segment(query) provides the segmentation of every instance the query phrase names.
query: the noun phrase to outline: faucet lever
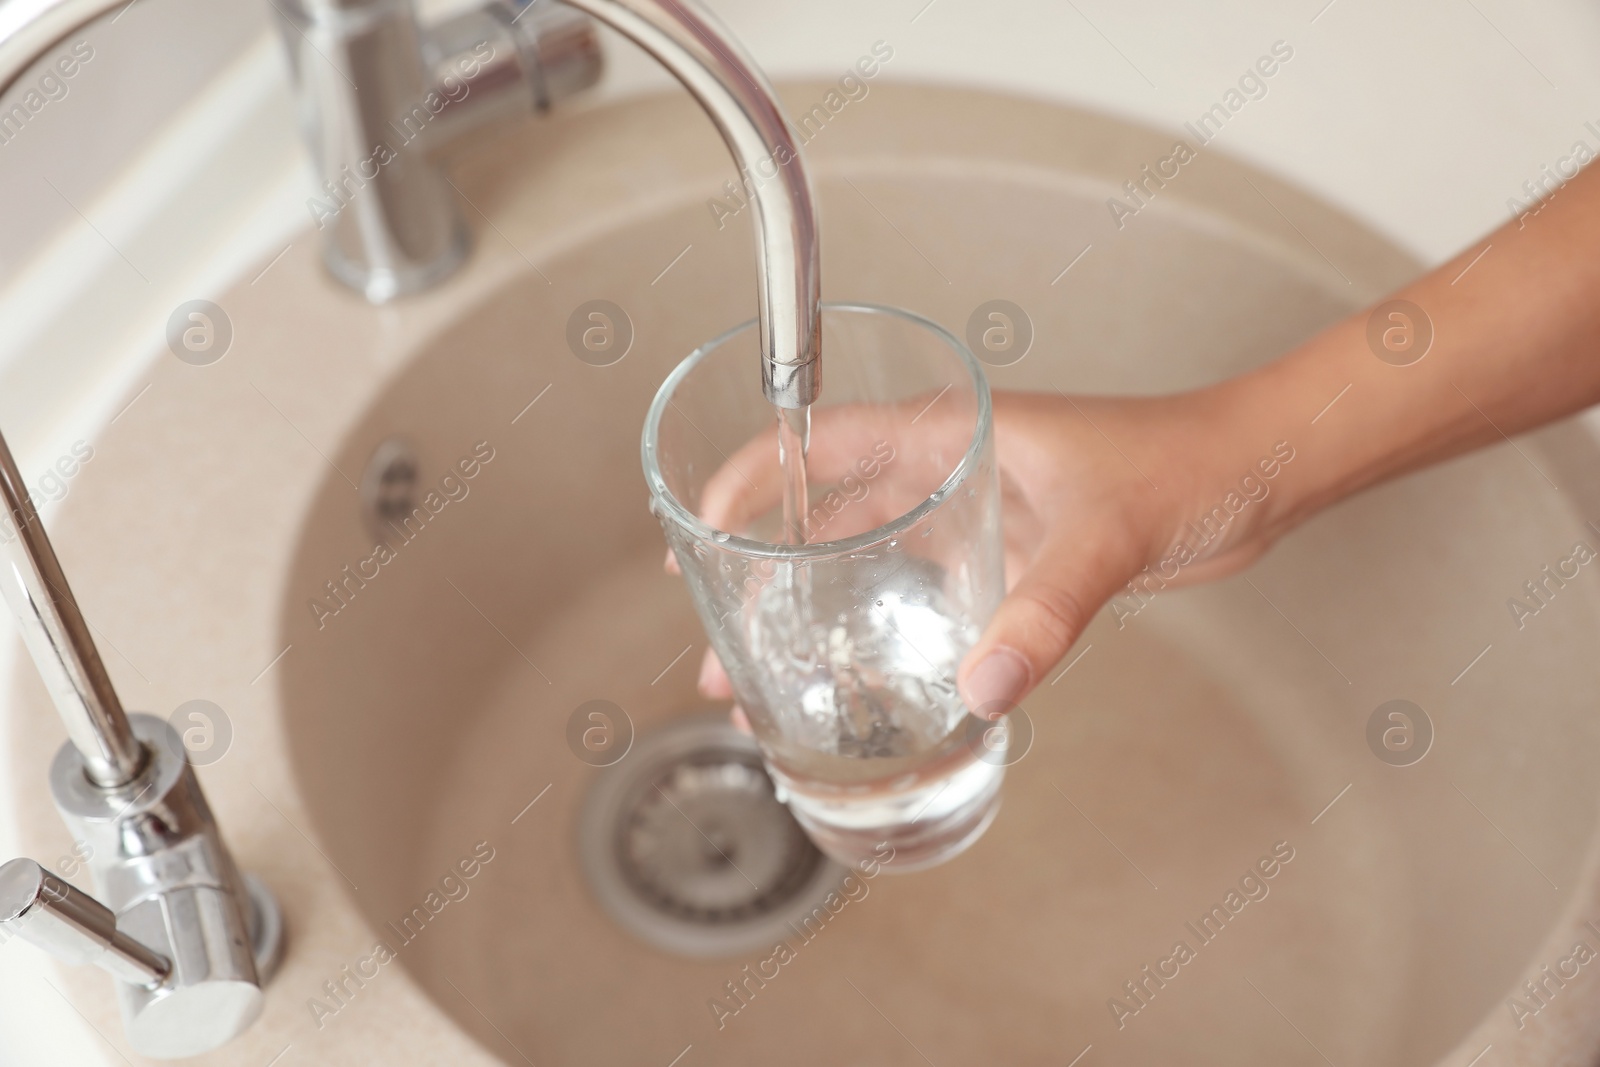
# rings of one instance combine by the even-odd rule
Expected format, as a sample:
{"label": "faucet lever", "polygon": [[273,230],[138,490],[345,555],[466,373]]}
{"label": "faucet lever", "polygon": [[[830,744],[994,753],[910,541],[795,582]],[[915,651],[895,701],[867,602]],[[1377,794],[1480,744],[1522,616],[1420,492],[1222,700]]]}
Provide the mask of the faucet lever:
{"label": "faucet lever", "polygon": [[148,988],[159,986],[173,970],[169,959],[118,929],[114,913],[94,897],[51,874],[30,858],[16,858],[0,866],[0,930],[16,934],[70,965],[94,964],[121,981]]}

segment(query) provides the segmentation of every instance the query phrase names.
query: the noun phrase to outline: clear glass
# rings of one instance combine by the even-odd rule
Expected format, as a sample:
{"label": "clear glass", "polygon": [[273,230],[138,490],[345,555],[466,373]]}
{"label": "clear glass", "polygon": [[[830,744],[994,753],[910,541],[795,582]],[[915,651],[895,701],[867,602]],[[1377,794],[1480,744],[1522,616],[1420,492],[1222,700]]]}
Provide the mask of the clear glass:
{"label": "clear glass", "polygon": [[998,809],[1006,737],[968,715],[955,687],[955,672],[1003,595],[999,486],[994,463],[989,390],[980,366],[958,339],[925,318],[885,307],[830,304],[823,309],[824,386],[811,410],[802,544],[786,543],[777,413],[761,397],[756,326],[748,322],[692,353],[667,379],[650,407],[642,452],[653,505],[711,640],[753,729],[780,793],[819,848],[847,864],[895,850],[886,870],[916,870],[955,856],[980,836]]}

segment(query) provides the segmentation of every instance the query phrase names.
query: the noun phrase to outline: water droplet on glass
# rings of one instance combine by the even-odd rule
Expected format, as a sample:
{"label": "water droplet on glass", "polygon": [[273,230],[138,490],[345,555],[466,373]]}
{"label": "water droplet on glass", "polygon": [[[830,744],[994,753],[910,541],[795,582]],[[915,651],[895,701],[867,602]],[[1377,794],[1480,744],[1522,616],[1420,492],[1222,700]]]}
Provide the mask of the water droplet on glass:
{"label": "water droplet on glass", "polygon": [[723,531],[718,531],[714,533],[713,538],[717,543],[725,543],[730,540],[730,534]]}

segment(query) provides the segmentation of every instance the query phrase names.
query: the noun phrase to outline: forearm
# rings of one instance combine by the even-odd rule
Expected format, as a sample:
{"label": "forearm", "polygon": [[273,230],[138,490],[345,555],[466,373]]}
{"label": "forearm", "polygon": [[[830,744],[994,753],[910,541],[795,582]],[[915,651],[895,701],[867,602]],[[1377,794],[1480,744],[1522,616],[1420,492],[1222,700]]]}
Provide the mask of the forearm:
{"label": "forearm", "polygon": [[1432,345],[1420,361],[1399,367],[1378,357],[1369,343],[1371,308],[1340,322],[1279,361],[1208,391],[1203,401],[1231,426],[1230,434],[1250,437],[1240,447],[1257,448],[1261,440],[1288,440],[1297,450],[1294,475],[1270,501],[1259,528],[1268,538],[1336,500],[1382,480],[1500,440],[1600,402],[1600,166],[1568,182],[1536,217],[1506,225],[1483,242],[1389,298],[1411,301],[1425,312],[1433,327]]}
{"label": "forearm", "polygon": [[985,717],[1003,713],[1044,678],[1108,599],[1122,592],[1144,602],[1132,581],[1144,576],[1142,589],[1217,578],[1247,566],[1281,533],[1328,504],[1386,478],[1501,440],[1600,401],[1600,168],[1570,180],[1526,226],[1512,222],[1461,256],[1387,299],[1408,301],[1424,312],[1433,336],[1422,358],[1369,343],[1370,308],[1335,325],[1293,352],[1251,373],[1200,391],[1159,398],[1056,397],[1040,394],[996,394],[995,423],[1000,466],[1014,497],[1007,502],[1008,566],[1015,584],[961,667],[959,686],[968,708]]}

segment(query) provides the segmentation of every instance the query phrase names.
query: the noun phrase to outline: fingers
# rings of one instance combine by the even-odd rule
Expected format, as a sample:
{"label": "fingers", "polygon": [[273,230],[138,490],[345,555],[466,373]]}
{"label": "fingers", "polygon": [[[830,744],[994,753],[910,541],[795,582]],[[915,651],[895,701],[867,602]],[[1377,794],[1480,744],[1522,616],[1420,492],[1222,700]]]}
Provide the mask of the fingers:
{"label": "fingers", "polygon": [[752,520],[779,504],[782,498],[782,482],[775,426],[746,442],[707,480],[701,492],[700,517],[715,529],[736,533],[744,530]]}
{"label": "fingers", "polygon": [[1123,585],[1136,567],[1124,548],[1108,546],[1101,550],[1058,536],[1045,544],[1031,567],[1003,601],[976,646],[966,655],[958,675],[958,688],[970,711],[981,718],[994,719],[1010,711],[1033,689],[1072,646],[1099,608]]}
{"label": "fingers", "polygon": [[[733,699],[730,682],[713,649],[708,648],[704,656],[698,684],[701,694],[711,699]],[[753,735],[754,731],[743,708],[736,703],[730,709],[730,721],[735,728],[746,734]]]}
{"label": "fingers", "polygon": [[[844,404],[813,410],[811,444],[807,457],[808,480],[815,486],[874,478],[882,468],[894,464],[898,476],[879,485],[873,507],[890,519],[920,502],[952,470],[966,448],[968,429],[955,414],[936,409],[918,425],[919,412],[927,409],[927,401],[919,397],[896,406]],[[716,529],[737,533],[781,502],[782,482],[775,426],[746,442],[708,479],[700,495],[700,517]],[[845,536],[833,531],[828,539]]]}
{"label": "fingers", "polygon": [[[807,543],[842,540],[884,524],[916,507],[948,477],[969,444],[965,415],[949,403],[939,406],[942,391],[891,406],[846,404],[813,411],[812,445],[807,456],[807,478],[814,492],[806,514],[800,517],[802,536]],[[699,517],[715,529],[744,534],[755,520],[780,505],[783,485],[775,426],[746,441],[709,477],[700,494]],[[663,565],[667,574],[682,574],[674,554],[669,548]]]}
{"label": "fingers", "polygon": [[710,699],[721,700],[733,698],[731,683],[713,648],[707,648],[704,655],[697,685],[701,694]]}

